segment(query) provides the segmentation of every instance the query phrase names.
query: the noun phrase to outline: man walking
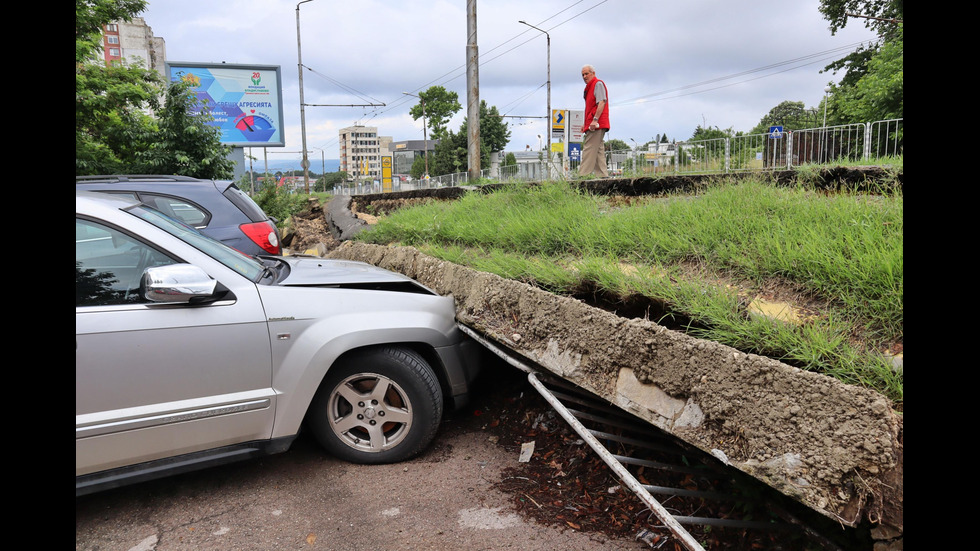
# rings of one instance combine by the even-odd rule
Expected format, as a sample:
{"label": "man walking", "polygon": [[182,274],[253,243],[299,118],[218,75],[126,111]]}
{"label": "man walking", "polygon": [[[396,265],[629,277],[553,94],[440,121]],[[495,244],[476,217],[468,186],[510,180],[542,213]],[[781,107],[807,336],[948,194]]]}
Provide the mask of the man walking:
{"label": "man walking", "polygon": [[594,173],[601,177],[608,177],[603,141],[604,135],[610,129],[608,109],[608,93],[604,82],[595,77],[595,71],[593,65],[584,65],[581,71],[582,77],[586,84],[584,92],[585,106],[585,123],[582,129],[584,133],[584,142],[579,174],[585,176]]}

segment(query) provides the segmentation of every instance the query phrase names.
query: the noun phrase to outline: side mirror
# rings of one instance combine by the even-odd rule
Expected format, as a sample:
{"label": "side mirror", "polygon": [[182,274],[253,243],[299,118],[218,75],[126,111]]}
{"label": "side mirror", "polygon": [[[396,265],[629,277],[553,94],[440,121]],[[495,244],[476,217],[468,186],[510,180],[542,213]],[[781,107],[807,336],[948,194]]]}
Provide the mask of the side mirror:
{"label": "side mirror", "polygon": [[219,299],[224,293],[216,293],[217,281],[211,278],[205,271],[198,267],[190,264],[175,264],[163,266],[147,268],[143,274],[140,291],[144,298],[152,302],[161,303],[200,303]]}

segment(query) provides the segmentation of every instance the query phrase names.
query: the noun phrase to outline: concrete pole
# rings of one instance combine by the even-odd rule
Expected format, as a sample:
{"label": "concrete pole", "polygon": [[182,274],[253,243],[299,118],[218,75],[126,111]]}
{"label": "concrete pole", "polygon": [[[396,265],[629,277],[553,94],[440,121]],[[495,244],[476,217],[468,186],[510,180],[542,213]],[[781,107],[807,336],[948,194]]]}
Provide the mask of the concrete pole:
{"label": "concrete pole", "polygon": [[300,102],[302,145],[302,166],[304,170],[304,178],[305,192],[309,195],[309,161],[307,153],[306,128],[305,121],[305,106],[303,82],[303,69],[301,53],[300,30],[300,5],[313,0],[303,0],[297,4],[296,9],[297,39],[298,61],[298,78]]}
{"label": "concrete pole", "polygon": [[480,144],[480,109],[478,63],[477,28],[477,0],[467,0],[467,88],[468,108],[467,112],[468,122],[468,167],[469,177],[471,181],[478,179],[481,173]]}

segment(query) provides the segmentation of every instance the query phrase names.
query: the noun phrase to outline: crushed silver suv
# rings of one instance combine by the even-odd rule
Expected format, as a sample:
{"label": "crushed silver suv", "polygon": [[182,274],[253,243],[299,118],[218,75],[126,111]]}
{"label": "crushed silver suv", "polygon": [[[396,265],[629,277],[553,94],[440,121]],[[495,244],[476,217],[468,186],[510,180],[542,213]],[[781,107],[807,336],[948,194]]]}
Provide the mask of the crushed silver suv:
{"label": "crushed silver suv", "polygon": [[362,263],[310,257],[249,257],[142,203],[104,193],[76,192],[76,496],[134,482],[288,449],[304,426],[329,453],[346,460],[363,463],[398,462],[421,452],[434,437],[444,408],[463,405],[478,368],[479,346],[458,330],[452,298],[440,296],[407,277]]}

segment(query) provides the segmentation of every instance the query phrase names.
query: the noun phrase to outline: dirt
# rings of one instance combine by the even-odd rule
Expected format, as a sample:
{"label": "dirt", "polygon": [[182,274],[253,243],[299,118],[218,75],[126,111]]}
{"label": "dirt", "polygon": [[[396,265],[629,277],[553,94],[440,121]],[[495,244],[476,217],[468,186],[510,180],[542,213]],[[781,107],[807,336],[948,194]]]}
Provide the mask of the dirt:
{"label": "dirt", "polygon": [[[521,283],[433,259],[411,248],[377,246],[337,241],[321,211],[314,207],[306,217],[299,217],[289,248],[295,251],[315,250],[318,255],[360,260],[404,273],[441,293],[456,297],[458,319],[488,338],[517,351],[532,362],[616,404],[631,413],[705,451],[719,454],[740,470],[843,525],[871,527],[879,540],[902,539],[903,416],[895,414],[888,400],[873,391],[847,386],[831,378],[799,370],[768,358],[752,355],[715,343],[698,340],[643,319],[626,319],[571,298],[560,297]],[[579,516],[526,504],[564,502],[559,496],[535,495],[525,486],[504,483],[502,487],[527,498],[519,508],[526,516],[544,515],[543,521],[587,526],[589,515]],[[597,527],[604,531],[635,530],[628,504],[611,505],[605,495],[602,506],[613,509],[613,520]],[[584,456],[555,457],[556,464],[566,466],[575,459],[583,466],[588,464]],[[574,455],[582,450],[557,443],[552,447]],[[596,481],[590,481],[584,495],[596,497]],[[595,473],[601,470],[589,467],[582,472]],[[594,505],[579,508],[590,512]]]}

